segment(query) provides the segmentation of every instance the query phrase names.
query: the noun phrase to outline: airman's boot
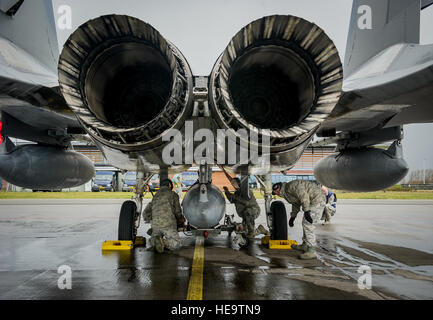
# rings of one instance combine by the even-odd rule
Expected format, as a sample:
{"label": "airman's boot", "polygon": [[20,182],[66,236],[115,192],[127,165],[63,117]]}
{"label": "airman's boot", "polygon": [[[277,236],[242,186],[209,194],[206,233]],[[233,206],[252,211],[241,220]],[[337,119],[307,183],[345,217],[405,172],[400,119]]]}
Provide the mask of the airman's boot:
{"label": "airman's boot", "polygon": [[265,229],[266,228],[262,225],[259,225],[256,231],[257,234],[262,234],[266,236],[267,235],[269,235],[269,231]]}
{"label": "airman's boot", "polygon": [[305,252],[306,250],[307,252],[308,247],[306,243],[305,242],[300,245],[296,245],[294,243],[291,247],[292,249]]}
{"label": "airman's boot", "polygon": [[164,251],[164,245],[163,240],[161,236],[156,236],[154,239],[154,247],[155,251],[159,253],[163,253]]}
{"label": "airman's boot", "polygon": [[308,260],[317,259],[317,257],[316,252],[314,247],[308,247],[307,251],[306,251],[298,257],[303,260]]}

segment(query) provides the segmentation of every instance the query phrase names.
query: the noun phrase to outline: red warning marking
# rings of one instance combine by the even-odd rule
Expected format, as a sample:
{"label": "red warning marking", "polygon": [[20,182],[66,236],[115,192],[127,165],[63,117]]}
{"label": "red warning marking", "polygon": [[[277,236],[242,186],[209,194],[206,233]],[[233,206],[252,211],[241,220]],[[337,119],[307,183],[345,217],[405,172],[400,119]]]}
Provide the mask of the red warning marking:
{"label": "red warning marking", "polygon": [[3,125],[2,121],[0,121],[0,146],[3,142],[3,138],[1,134],[2,127]]}

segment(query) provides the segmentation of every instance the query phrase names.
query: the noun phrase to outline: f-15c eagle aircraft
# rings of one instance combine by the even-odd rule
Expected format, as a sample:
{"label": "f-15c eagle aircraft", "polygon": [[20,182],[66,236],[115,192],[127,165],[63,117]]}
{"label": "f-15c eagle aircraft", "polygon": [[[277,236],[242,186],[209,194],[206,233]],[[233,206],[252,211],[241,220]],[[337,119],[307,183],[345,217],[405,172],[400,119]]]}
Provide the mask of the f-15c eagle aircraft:
{"label": "f-15c eagle aircraft", "polygon": [[[433,0],[354,0],[344,66],[333,42],[320,27],[300,17],[285,15],[266,16],[247,25],[234,35],[216,62],[210,75],[200,76],[193,75],[187,60],[177,48],[149,24],[130,16],[112,14],[96,18],[85,23],[72,33],[59,54],[51,1],[0,0],[0,176],[15,185],[33,189],[61,189],[83,184],[93,177],[93,165],[88,159],[72,150],[71,141],[90,137],[111,164],[121,169],[137,172],[136,200],[123,203],[119,222],[119,239],[134,239],[138,227],[143,193],[148,181],[155,172],[162,178],[169,173],[181,172],[193,164],[200,166],[198,184],[191,188],[183,202],[184,212],[191,225],[199,230],[215,228],[223,217],[225,204],[222,194],[211,182],[210,168],[215,162],[242,176],[241,191],[248,198],[248,174],[256,174],[265,192],[265,204],[269,224],[274,233],[284,224],[284,218],[275,217],[271,204],[270,172],[290,170],[316,135],[324,139],[314,142],[313,146],[336,144],[336,153],[320,161],[315,168],[316,180],[332,188],[359,191],[383,190],[401,180],[409,170],[402,154],[403,124],[433,122],[433,45],[420,45],[420,11],[433,4]],[[190,157],[205,131],[217,134],[223,129],[232,135],[219,141],[199,159]],[[261,159],[268,159],[267,163],[254,161],[252,151],[242,162],[240,152],[228,152],[229,144],[261,152]],[[180,154],[181,162],[165,162],[164,153],[168,145],[180,147],[169,152]],[[16,147],[8,138],[14,137],[37,143]],[[393,142],[387,150],[372,147],[383,142]],[[166,140],[167,132],[180,132],[180,140],[172,135]],[[245,139],[244,131],[258,139]]]}

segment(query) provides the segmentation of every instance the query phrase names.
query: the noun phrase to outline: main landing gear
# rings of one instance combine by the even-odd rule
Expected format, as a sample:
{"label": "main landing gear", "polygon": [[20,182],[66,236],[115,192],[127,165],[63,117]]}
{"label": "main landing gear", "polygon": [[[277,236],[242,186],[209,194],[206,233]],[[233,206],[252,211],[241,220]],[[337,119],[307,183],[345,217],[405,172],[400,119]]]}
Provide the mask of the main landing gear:
{"label": "main landing gear", "polygon": [[146,189],[147,185],[153,174],[145,174],[142,172],[137,172],[137,176],[136,187],[134,191],[135,195],[135,198],[131,200],[125,201],[122,205],[120,212],[118,228],[118,240],[128,240],[134,243],[137,237],[137,231],[140,225],[141,217],[141,213],[143,209],[143,196]]}
{"label": "main landing gear", "polygon": [[272,186],[271,179],[269,174],[266,175],[256,176],[257,180],[261,186],[261,187],[264,192],[265,206],[265,210],[267,219],[267,223],[270,233],[270,240],[288,240],[288,228],[287,215],[284,203],[281,201],[272,201]]}

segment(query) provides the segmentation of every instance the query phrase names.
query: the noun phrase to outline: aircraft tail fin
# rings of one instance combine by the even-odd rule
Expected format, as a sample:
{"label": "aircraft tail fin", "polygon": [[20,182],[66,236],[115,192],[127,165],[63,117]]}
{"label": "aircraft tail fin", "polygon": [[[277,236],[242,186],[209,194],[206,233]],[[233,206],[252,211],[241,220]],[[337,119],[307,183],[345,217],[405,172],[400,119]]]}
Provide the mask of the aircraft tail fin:
{"label": "aircraft tail fin", "polygon": [[400,43],[419,43],[420,35],[420,10],[433,2],[430,0],[385,0],[381,1],[373,0],[354,0],[352,10],[351,19],[345,57],[344,74],[346,78],[363,64],[378,53],[391,46]]}
{"label": "aircraft tail fin", "polygon": [[[59,52],[52,0],[31,1],[13,0],[0,1],[0,37],[8,40],[14,43],[18,47],[30,54],[44,65],[57,74],[57,67]],[[0,59],[1,57],[1,49],[0,51]]]}

